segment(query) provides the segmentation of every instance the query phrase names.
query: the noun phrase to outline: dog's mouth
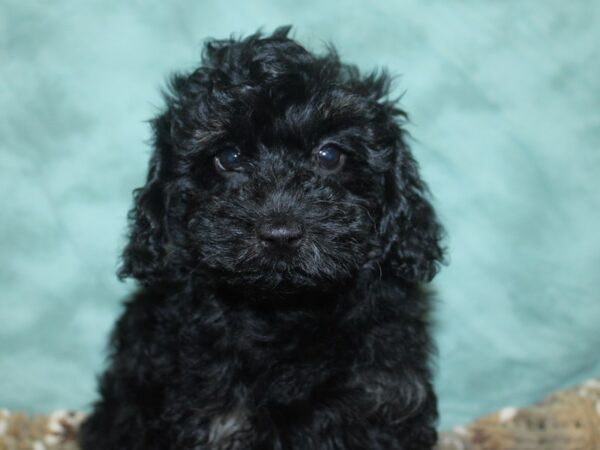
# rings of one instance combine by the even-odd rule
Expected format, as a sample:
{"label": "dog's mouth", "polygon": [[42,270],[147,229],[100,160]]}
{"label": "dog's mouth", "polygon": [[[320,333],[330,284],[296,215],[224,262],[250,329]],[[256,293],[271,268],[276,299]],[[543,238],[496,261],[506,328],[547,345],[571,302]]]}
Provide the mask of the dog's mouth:
{"label": "dog's mouth", "polygon": [[342,249],[318,241],[309,235],[305,235],[300,239],[296,239],[292,242],[266,244],[260,241],[252,243],[239,256],[232,270],[222,271],[222,278],[227,284],[258,287],[263,290],[294,290],[318,287],[325,290],[327,286],[334,286],[349,280],[359,267],[362,260],[357,254],[344,253]]}
{"label": "dog's mouth", "polygon": [[199,266],[213,270],[224,284],[240,286],[257,286],[263,289],[281,289],[284,285],[299,288],[340,284],[351,278],[366,261],[368,252],[373,243],[369,241],[369,222],[365,219],[353,224],[331,220],[332,216],[322,211],[316,219],[317,211],[305,212],[305,217],[297,213],[278,213],[249,218],[230,213],[222,216],[218,224],[210,223],[200,215],[197,224],[204,225],[193,230],[198,238]]}

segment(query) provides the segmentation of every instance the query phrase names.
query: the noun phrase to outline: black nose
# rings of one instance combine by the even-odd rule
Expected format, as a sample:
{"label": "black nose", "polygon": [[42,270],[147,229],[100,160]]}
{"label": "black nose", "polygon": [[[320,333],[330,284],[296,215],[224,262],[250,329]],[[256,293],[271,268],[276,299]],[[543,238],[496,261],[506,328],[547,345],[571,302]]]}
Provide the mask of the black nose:
{"label": "black nose", "polygon": [[260,240],[267,245],[278,246],[287,246],[292,247],[297,245],[303,236],[303,231],[301,226],[297,221],[279,217],[261,221],[257,227],[257,234]]}

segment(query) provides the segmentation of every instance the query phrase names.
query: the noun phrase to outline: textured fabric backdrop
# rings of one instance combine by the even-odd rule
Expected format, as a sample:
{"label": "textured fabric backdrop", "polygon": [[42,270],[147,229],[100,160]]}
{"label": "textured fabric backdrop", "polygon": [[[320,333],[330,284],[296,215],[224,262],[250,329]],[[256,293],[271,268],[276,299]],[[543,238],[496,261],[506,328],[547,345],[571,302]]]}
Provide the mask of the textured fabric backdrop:
{"label": "textured fabric backdrop", "polygon": [[366,2],[310,1],[52,1],[1,0],[0,5],[0,397],[0,406],[41,412],[55,408],[88,408],[94,397],[95,376],[104,364],[102,354],[107,334],[131,285],[118,282],[114,275],[133,188],[142,184],[148,156],[149,119],[161,104],[159,90],[171,70],[192,68],[198,62],[202,39],[295,24],[295,36],[312,49],[322,49],[324,40],[336,43],[342,57],[366,69],[384,65],[399,75],[397,93],[406,92],[401,103],[410,113],[414,149],[448,232],[450,263],[433,284],[439,296],[434,328],[439,348],[437,379],[443,429],[507,404],[523,404],[539,399],[547,392],[600,373],[600,81],[600,2],[560,0],[487,2],[427,0]]}

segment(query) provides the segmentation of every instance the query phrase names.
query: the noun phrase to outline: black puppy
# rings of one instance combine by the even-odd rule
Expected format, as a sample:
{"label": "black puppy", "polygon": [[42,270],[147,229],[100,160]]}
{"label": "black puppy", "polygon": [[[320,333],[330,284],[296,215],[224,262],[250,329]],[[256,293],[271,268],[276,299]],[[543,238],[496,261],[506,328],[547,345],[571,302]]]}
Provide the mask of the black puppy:
{"label": "black puppy", "polygon": [[154,146],[146,185],[135,192],[135,205],[130,214],[131,234],[119,275],[137,279],[141,287],[126,306],[112,337],[111,363],[100,383],[101,398],[80,432],[83,450],[320,449],[431,449],[436,441],[436,406],[428,360],[432,351],[426,319],[428,300],[418,284],[432,279],[442,258],[439,227],[400,126],[405,115],[388,96],[390,79],[384,72],[361,76],[355,66],[342,64],[332,48],[322,57],[310,53],[289,37],[287,26],[266,37],[258,33],[246,38],[207,42],[201,66],[192,73],[173,77],[164,112],[153,120]]}

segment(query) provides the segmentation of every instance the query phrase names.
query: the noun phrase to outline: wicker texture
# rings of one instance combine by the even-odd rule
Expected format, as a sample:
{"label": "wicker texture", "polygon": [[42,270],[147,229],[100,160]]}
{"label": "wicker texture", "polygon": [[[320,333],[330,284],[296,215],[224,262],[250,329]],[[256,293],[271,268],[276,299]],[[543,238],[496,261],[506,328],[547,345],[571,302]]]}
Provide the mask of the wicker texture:
{"label": "wicker texture", "polygon": [[511,407],[505,408],[496,413],[482,417],[466,427],[459,427],[441,436],[439,450],[600,450],[600,379],[590,380],[582,385],[570,390],[557,392],[534,406],[519,409]]}

